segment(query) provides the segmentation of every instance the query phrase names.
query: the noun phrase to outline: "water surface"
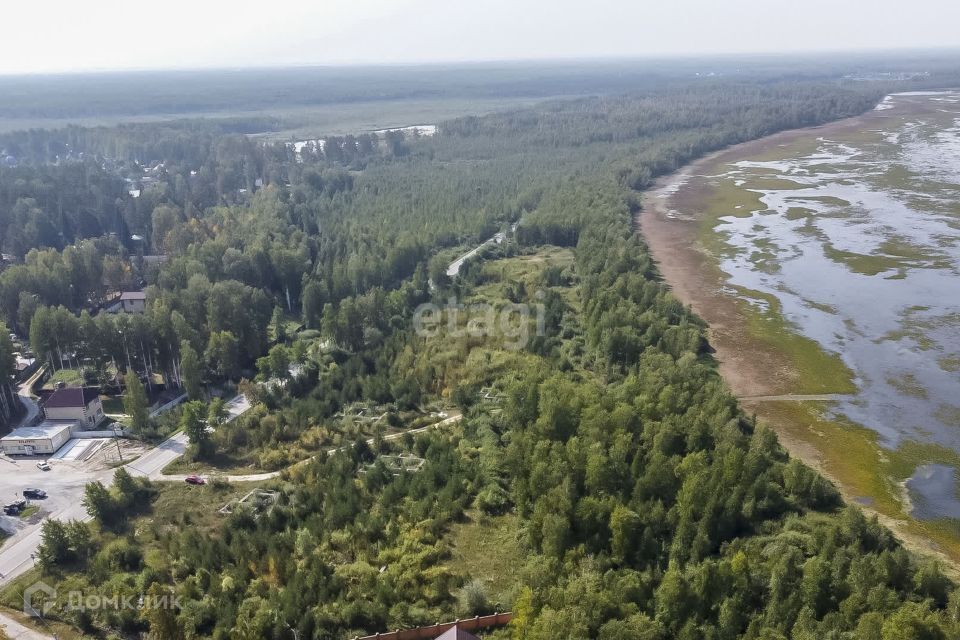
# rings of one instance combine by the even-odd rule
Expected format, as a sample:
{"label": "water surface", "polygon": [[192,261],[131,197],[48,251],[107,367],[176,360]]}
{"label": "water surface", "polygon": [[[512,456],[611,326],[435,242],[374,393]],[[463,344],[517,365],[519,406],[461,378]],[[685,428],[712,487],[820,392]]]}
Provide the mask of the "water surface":
{"label": "water surface", "polygon": [[[934,443],[960,453],[960,92],[897,94],[884,99],[871,123],[881,123],[877,128],[837,137],[813,137],[791,152],[725,163],[709,178],[714,187],[732,194],[730,210],[720,217],[713,231],[720,245],[716,258],[732,290],[759,307],[774,297],[791,328],[839,356],[853,373],[857,392],[830,405],[835,417],[876,431],[884,447],[895,448],[906,441]],[[923,465],[908,482],[916,518],[960,517],[960,501],[956,500],[955,469],[942,465]]]}

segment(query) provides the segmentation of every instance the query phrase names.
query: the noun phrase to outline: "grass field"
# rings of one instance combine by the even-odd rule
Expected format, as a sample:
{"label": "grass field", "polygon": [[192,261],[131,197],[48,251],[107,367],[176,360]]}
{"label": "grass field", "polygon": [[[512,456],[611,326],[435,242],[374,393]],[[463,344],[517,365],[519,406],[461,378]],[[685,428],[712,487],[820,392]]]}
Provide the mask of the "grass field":
{"label": "grass field", "polygon": [[56,388],[57,384],[62,382],[67,386],[79,386],[84,383],[83,372],[79,369],[61,369],[54,372],[50,377],[48,381],[44,384],[44,388],[52,389]]}
{"label": "grass field", "polygon": [[527,555],[522,540],[518,517],[514,515],[487,516],[472,510],[464,522],[455,524],[449,534],[453,549],[451,564],[455,572],[471,576],[484,582],[491,604],[498,605],[501,611],[515,600],[515,593],[520,581],[520,573],[525,563]]}

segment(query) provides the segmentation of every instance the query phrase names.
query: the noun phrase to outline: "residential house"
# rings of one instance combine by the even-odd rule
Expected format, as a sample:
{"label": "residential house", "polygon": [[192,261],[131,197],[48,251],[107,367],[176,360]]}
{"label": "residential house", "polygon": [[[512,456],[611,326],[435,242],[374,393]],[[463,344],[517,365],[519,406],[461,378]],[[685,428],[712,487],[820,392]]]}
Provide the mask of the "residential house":
{"label": "residential house", "polygon": [[120,304],[119,311],[126,313],[144,313],[146,308],[146,295],[144,291],[130,291],[121,293],[119,300]]}
{"label": "residential house", "polygon": [[81,428],[89,430],[94,428],[105,418],[98,388],[94,387],[61,387],[48,397],[43,405],[45,417],[49,420],[74,420],[80,423]]}

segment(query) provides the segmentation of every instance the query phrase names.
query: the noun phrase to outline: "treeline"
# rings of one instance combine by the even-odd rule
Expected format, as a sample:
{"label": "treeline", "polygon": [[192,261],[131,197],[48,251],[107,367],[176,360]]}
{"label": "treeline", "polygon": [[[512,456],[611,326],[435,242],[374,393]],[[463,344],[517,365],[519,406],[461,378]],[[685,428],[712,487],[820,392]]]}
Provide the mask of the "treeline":
{"label": "treeline", "polygon": [[[953,586],[933,562],[912,557],[876,519],[868,521],[855,507],[843,507],[837,490],[814,471],[787,456],[774,437],[745,418],[709,360],[702,358],[703,326],[659,284],[642,241],[630,230],[629,194],[613,182],[580,185],[582,190],[605,190],[613,206],[593,208],[580,233],[577,249],[586,334],[607,377],[603,388],[575,378],[537,371],[510,386],[501,428],[506,444],[504,478],[537,555],[527,567],[524,587],[516,602],[515,637],[533,639],[561,637],[614,639],[627,638],[733,639],[738,638],[945,638],[957,632]],[[616,192],[626,200],[615,204]]]}

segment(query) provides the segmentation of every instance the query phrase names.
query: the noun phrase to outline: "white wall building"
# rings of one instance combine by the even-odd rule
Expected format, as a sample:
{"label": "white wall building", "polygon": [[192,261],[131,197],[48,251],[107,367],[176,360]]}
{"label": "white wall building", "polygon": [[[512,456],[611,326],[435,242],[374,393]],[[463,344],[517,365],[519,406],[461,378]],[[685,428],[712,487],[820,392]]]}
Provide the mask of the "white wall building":
{"label": "white wall building", "polygon": [[49,396],[43,405],[44,415],[49,420],[70,420],[79,422],[82,429],[93,429],[105,418],[99,394],[99,389],[95,387],[61,387]]}
{"label": "white wall building", "polygon": [[37,425],[30,427],[21,427],[14,430],[9,434],[0,439],[0,449],[7,455],[44,455],[53,454],[69,440],[78,426],[77,421],[57,421],[47,420]]}

